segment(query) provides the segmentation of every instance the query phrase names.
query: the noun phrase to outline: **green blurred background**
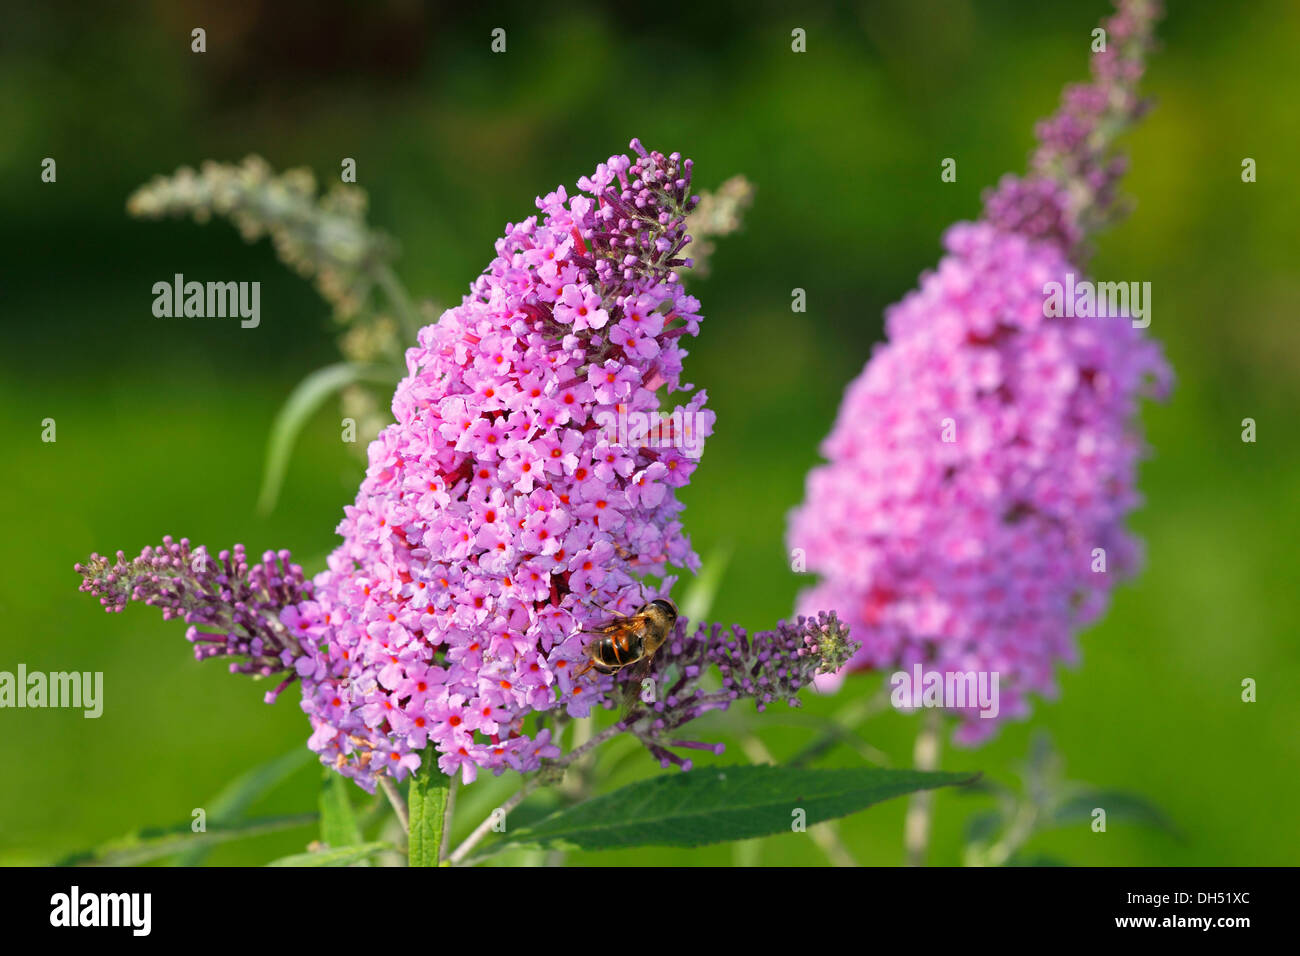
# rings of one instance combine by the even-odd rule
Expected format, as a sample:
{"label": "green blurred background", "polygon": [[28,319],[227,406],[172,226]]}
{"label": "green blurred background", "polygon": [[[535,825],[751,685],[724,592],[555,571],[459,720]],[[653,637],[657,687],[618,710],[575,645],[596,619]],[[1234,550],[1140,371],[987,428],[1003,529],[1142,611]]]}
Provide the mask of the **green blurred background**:
{"label": "green blurred background", "polygon": [[[937,261],[942,229],[978,213],[980,190],[1025,164],[1034,121],[1052,110],[1063,83],[1085,79],[1089,34],[1106,4],[940,0],[804,6],[792,15],[776,4],[468,9],[469,5],[156,2],[138,5],[6,4],[0,47],[0,198],[4,347],[0,349],[0,575],[1,669],[104,671],[106,708],[98,721],[67,710],[0,710],[0,862],[41,862],[147,824],[183,823],[236,773],[304,745],[308,727],[292,693],[268,708],[259,688],[192,660],[182,627],[138,606],[110,618],[77,589],[72,564],[92,551],[136,550],[170,532],[211,546],[290,547],[302,559],[326,553],[362,470],[339,439],[335,402],[314,418],[294,455],[280,509],[263,519],[253,510],[270,420],[293,385],[338,355],[327,307],[262,244],[245,245],[227,223],[133,222],[123,210],[127,194],[156,172],[258,152],[278,168],[307,164],[326,182],[354,156],[375,224],[402,241],[398,271],[412,292],[450,304],[487,263],[504,222],[530,214],[534,196],[575,180],[632,138],[694,157],[701,189],[743,172],[759,189],[742,234],[719,240],[710,277],[693,283],[707,316],[685,377],[708,390],[719,425],[686,498],[686,521],[701,556],[732,549],[713,616],[759,628],[788,613],[800,586],[783,549],[784,524],[846,386],[881,336],[881,313]],[[1036,838],[1031,848],[1077,864],[1296,864],[1300,657],[1295,573],[1300,355],[1297,186],[1300,7],[1289,0],[1174,2],[1145,85],[1159,105],[1128,141],[1135,214],[1100,239],[1095,274],[1153,282],[1153,326],[1179,377],[1172,401],[1143,415],[1154,455],[1141,469],[1147,504],[1133,522],[1148,544],[1148,567],[1082,639],[1082,665],[1061,675],[1062,695],[976,750],[944,749],[942,765],[1012,782],[1034,727],[1050,730],[1074,779],[1137,791],[1159,803],[1185,832],[1182,840],[1115,822],[1103,836],[1083,825]],[[262,327],[243,331],[234,320],[155,320],[151,285],[174,274],[262,282]],[[824,863],[808,838],[786,834],[755,846],[577,855],[576,863]],[[904,801],[892,801],[843,822],[843,841],[863,863],[899,863]],[[946,791],[938,796],[932,863],[959,862],[963,822],[982,799]],[[300,849],[316,834],[305,828],[218,849],[211,863],[257,863]],[[916,720],[888,712],[863,730],[896,767],[908,764]],[[309,764],[253,809],[256,813],[313,809],[318,771]],[[798,749],[810,735],[774,709],[760,733],[778,758]],[[866,676],[806,709],[828,715],[879,685]],[[619,780],[658,772],[645,754],[622,762]],[[192,27],[206,27],[208,53],[189,53]],[[790,313],[791,288],[807,289],[808,313]],[[957,158],[958,182],[940,183],[939,161]],[[505,27],[509,52],[492,55],[489,32]],[[1240,702],[1242,678],[1258,680],[1258,703]],[[808,53],[790,52],[794,26],[808,30]],[[57,184],[39,180],[44,156],[57,158]],[[1258,443],[1240,442],[1242,418],[1258,421]],[[860,758],[839,748],[821,764],[851,766]],[[1258,183],[1241,183],[1240,162],[1257,160]],[[58,443],[40,442],[45,417],[57,419]]]}

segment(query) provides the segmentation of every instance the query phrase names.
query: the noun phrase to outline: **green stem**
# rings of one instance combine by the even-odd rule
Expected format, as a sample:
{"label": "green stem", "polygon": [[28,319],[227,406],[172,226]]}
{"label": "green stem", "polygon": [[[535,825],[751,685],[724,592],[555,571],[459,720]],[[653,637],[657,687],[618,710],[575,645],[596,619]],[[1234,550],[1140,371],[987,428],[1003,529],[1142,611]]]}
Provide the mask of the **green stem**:
{"label": "green stem", "polygon": [[[904,839],[909,866],[924,866],[929,841],[933,800],[933,790],[923,790],[912,793],[906,815]],[[942,711],[935,709],[927,712],[922,719],[922,725],[917,737],[914,749],[914,768],[921,771],[932,771],[937,769],[939,761],[940,733],[942,722]]]}
{"label": "green stem", "polygon": [[373,275],[376,282],[384,292],[392,305],[402,329],[404,339],[408,348],[415,345],[421,325],[417,310],[401,282],[389,265],[379,264],[374,268]]}
{"label": "green stem", "polygon": [[1011,825],[1001,839],[989,849],[981,861],[980,865],[1001,866],[1014,856],[1033,834],[1037,819],[1037,808],[1027,802],[1020,807]]}
{"label": "green stem", "polygon": [[848,743],[866,756],[871,751],[869,759],[880,764],[884,755],[872,748],[867,751],[862,750],[863,742],[853,740],[857,727],[871,717],[885,710],[889,704],[889,692],[886,688],[871,696],[856,698],[833,718],[833,725],[787,761],[787,766],[802,767],[816,759],[840,742]]}
{"label": "green stem", "polygon": [[522,787],[514,793],[498,808],[486,817],[449,857],[450,864],[454,866],[460,864],[475,846],[492,831],[498,809],[504,818],[540,786],[561,781],[568,766],[608,740],[627,730],[621,723],[615,723],[559,759],[545,762],[542,767],[526,780]]}
{"label": "green stem", "polygon": [[406,808],[396,787],[392,780],[385,775],[378,778],[380,787],[394,809],[404,832],[409,832],[409,819]]}
{"label": "green stem", "polygon": [[438,860],[440,865],[446,864],[454,816],[456,800],[460,781],[458,777],[453,777],[450,782],[450,786],[443,816],[443,828],[439,843]]}

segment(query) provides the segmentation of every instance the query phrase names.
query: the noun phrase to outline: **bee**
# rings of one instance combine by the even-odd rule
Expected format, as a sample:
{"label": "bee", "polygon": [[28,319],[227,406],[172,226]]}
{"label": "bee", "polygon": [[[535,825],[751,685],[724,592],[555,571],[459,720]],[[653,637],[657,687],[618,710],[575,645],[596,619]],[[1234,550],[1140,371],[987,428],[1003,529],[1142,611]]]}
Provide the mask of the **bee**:
{"label": "bee", "polygon": [[610,621],[587,632],[600,636],[585,649],[589,660],[575,675],[575,679],[593,668],[600,674],[614,674],[627,669],[631,676],[625,689],[625,710],[633,709],[640,684],[638,677],[647,673],[654,656],[672,633],[679,614],[670,600],[660,598],[647,603],[632,615],[615,617]]}

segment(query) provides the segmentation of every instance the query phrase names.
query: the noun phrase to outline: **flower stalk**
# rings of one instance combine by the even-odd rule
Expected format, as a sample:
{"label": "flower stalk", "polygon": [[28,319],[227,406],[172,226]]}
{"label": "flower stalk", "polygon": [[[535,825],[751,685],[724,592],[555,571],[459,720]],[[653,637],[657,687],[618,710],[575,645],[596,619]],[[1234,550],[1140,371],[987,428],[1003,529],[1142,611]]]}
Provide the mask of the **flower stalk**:
{"label": "flower stalk", "polygon": [[[904,840],[908,865],[913,867],[924,866],[929,843],[933,805],[933,790],[920,790],[911,795],[904,823]],[[914,746],[913,764],[916,770],[923,771],[933,771],[938,769],[942,720],[942,711],[930,710],[922,720]]]}

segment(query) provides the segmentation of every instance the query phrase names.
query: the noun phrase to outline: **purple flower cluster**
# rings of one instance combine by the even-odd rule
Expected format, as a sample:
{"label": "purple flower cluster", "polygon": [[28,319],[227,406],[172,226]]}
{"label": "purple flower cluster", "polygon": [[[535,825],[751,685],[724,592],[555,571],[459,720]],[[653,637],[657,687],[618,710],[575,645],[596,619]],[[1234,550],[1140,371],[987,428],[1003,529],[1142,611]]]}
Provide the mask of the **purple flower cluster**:
{"label": "purple flower cluster", "polygon": [[1081,240],[1117,215],[1116,185],[1126,168],[1126,157],[1111,152],[1116,133],[1143,116],[1150,104],[1136,92],[1153,42],[1153,27],[1161,12],[1159,0],[1119,0],[1116,15],[1102,21],[1107,46],[1091,55],[1092,83],[1068,85],[1062,94],[1060,110],[1036,125],[1038,146],[1030,160],[1030,174],[1024,179],[1008,174],[985,197],[984,218],[1004,231],[1055,242],[1077,262],[1082,258]]}
{"label": "purple flower cluster", "polygon": [[[679,619],[675,633],[655,658],[648,676],[661,685],[670,681],[647,708],[636,707],[628,712],[624,721],[666,769],[671,763],[689,770],[692,763],[667,748],[699,749],[722,753],[722,745],[666,738],[666,734],[710,711],[726,710],[739,699],[753,699],[760,713],[772,702],[784,701],[790,706],[799,706],[798,692],[820,675],[832,674],[848,662],[857,646],[848,640],[849,631],[833,612],[822,612],[790,622],[782,621],[772,630],[750,634],[742,627],[723,628],[718,624],[700,624],[688,636],[686,620]],[[721,677],[721,689],[707,690],[699,679],[715,667]],[[639,679],[634,679],[632,700],[639,689]]]}
{"label": "purple flower cluster", "polygon": [[[686,484],[697,462],[670,443],[624,448],[606,426],[618,413],[658,411],[660,389],[681,390],[682,336],[699,332],[699,304],[678,281],[690,195],[690,160],[645,151],[634,139],[635,160],[616,155],[578,183],[584,193],[570,197],[562,187],[537,202],[541,215],[508,227],[489,266],[460,304],[422,330],[392,404],[396,421],[371,444],[366,478],[338,530],[343,538],[309,598],[283,612],[312,634],[318,650],[300,672],[313,731],[309,744],[323,760],[370,790],[377,772],[400,777],[420,764],[419,751],[435,744],[442,771],[472,780],[479,768],[529,770],[557,752],[546,730],[530,738],[522,723],[528,714],[561,706],[572,716],[586,715],[614,683],[594,673],[572,678],[590,637],[582,631],[609,614],[595,605],[627,613],[672,585],[667,568],[699,566],[680,524],[676,489]],[[700,390],[673,421],[693,430],[692,444],[710,433],[713,419]],[[662,578],[654,594],[638,578],[648,573]]]}
{"label": "purple flower cluster", "polygon": [[[800,596],[799,610],[835,607],[861,644],[852,669],[907,669],[918,663],[941,672],[998,672],[1003,717],[1027,713],[1026,694],[1053,692],[1055,664],[1075,659],[1074,633],[1102,613],[1113,585],[1137,563],[1137,542],[1124,530],[1124,517],[1138,504],[1134,475],[1143,446],[1132,426],[1140,396],[1165,394],[1170,375],[1157,347],[1126,319],[1045,317],[1045,285],[1076,271],[1067,257],[1085,219],[1055,199],[1071,195],[1067,182],[1034,179],[990,198],[990,221],[956,224],[945,236],[946,257],[886,317],[887,338],[849,389],[822,452],[829,461],[808,476],[805,503],[792,514],[788,539],[822,580]],[[989,733],[991,723],[968,710],[957,735],[971,742]],[[1076,134],[1055,123],[1049,152],[1065,150]],[[1123,29],[1112,25],[1112,40],[1126,28],[1145,36],[1128,9],[1149,4],[1122,4]],[[1065,168],[1086,170],[1098,144],[1085,136],[1086,155]],[[839,675],[817,682],[834,687]]]}
{"label": "purple flower cluster", "polygon": [[231,656],[230,671],[265,678],[288,670],[286,678],[265,697],[269,704],[299,673],[309,671],[316,648],[311,627],[293,611],[294,606],[311,597],[312,586],[298,565],[291,564],[289,551],[265,552],[259,564],[249,564],[242,544],[211,557],[204,546],[192,550],[186,538],[177,542],[167,535],[159,548],[147,547],[131,561],[120,550],[112,560],[93,553],[85,564],[74,565],[84,579],[79,589],[98,597],[108,613],[121,612],[130,600],[161,608],[164,620],[180,617],[191,625],[186,636],[195,646],[195,659],[202,660],[218,656]]}

